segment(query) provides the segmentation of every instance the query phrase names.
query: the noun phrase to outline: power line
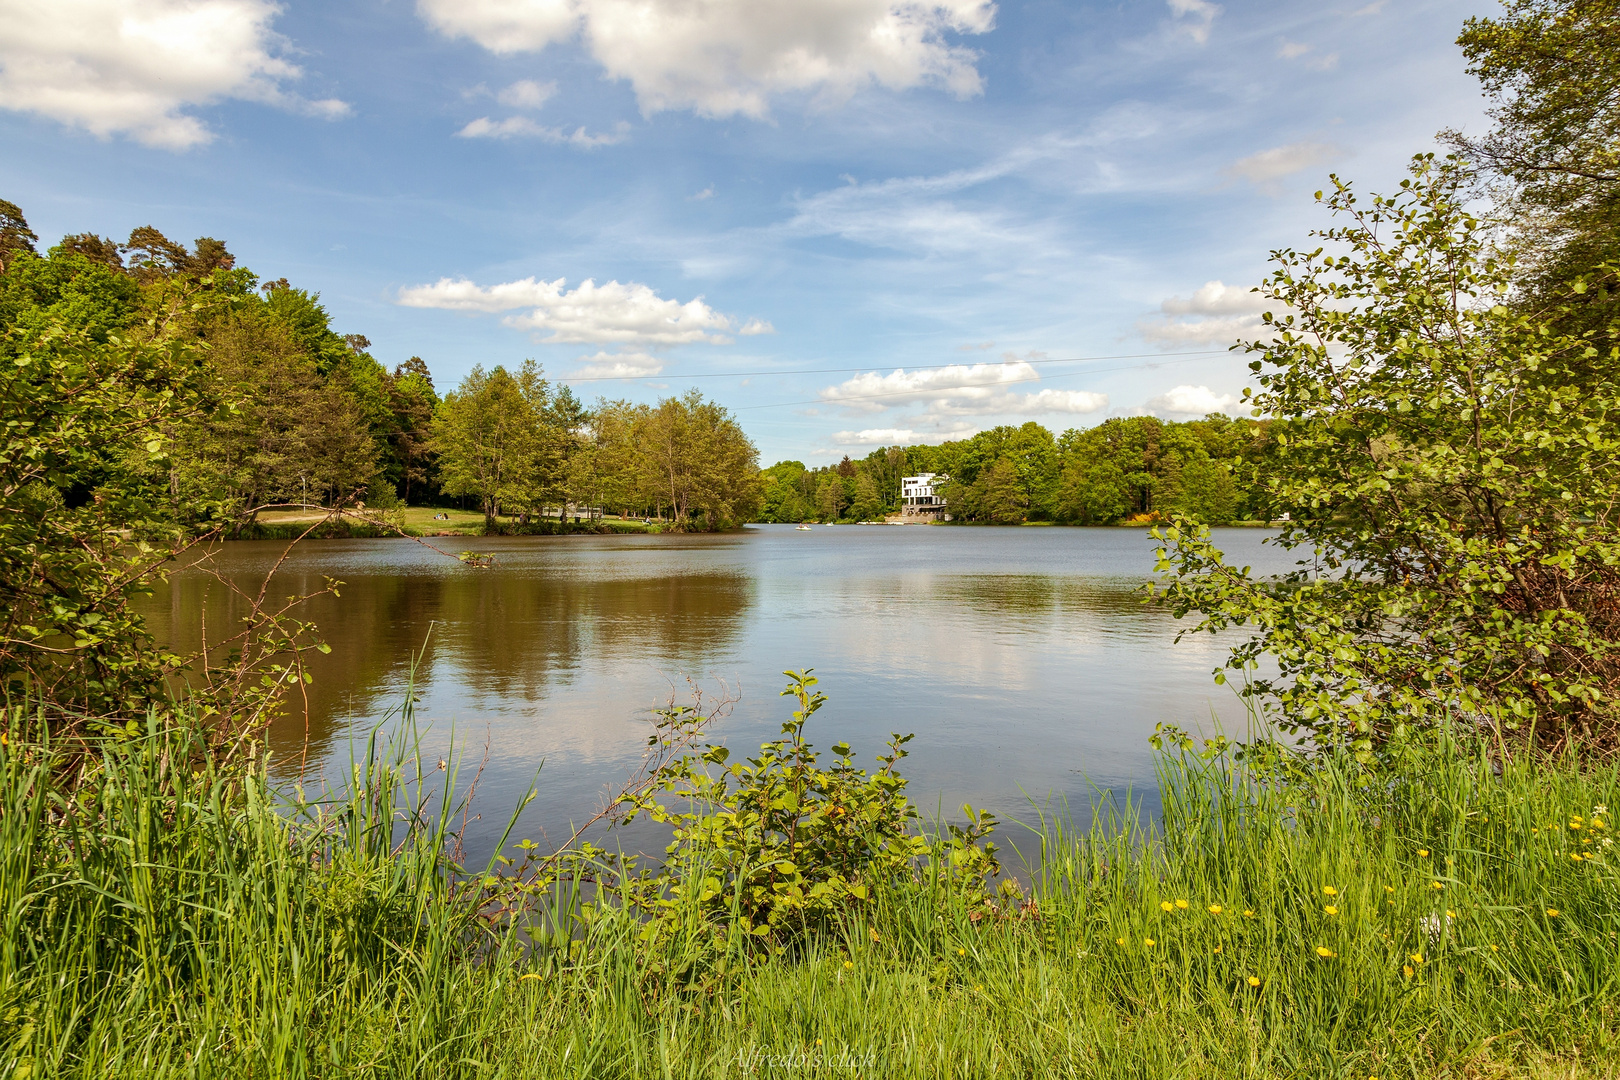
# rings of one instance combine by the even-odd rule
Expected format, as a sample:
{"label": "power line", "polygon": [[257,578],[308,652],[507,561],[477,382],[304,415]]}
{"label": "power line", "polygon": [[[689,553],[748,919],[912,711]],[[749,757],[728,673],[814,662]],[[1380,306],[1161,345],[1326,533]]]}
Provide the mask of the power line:
{"label": "power line", "polygon": [[[575,377],[560,376],[557,381],[571,383],[605,381],[685,381],[694,379],[756,377],[806,374],[840,374],[873,371],[872,365],[863,367],[843,368],[769,370],[672,375],[668,374]],[[1161,357],[1191,357],[1221,355],[1229,350],[1205,350],[1203,351],[1138,354],[1125,354],[1085,357],[1003,360],[996,362],[996,366],[1015,364],[1053,364]],[[954,363],[906,366],[904,370],[932,370],[974,365],[958,361]]]}

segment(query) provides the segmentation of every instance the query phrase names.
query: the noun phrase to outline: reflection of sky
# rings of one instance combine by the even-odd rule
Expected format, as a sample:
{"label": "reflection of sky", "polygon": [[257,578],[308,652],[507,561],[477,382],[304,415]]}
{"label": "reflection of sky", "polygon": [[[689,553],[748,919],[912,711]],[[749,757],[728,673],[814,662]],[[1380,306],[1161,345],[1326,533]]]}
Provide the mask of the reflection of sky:
{"label": "reflection of sky", "polygon": [[[819,528],[764,527],[716,538],[609,537],[467,541],[497,556],[493,570],[471,570],[415,544],[388,540],[313,543],[296,553],[271,595],[319,586],[323,574],[344,580],[341,600],[322,600],[310,609],[333,649],[317,663],[308,716],[287,717],[271,734],[276,753],[296,756],[304,742],[327,776],[344,772],[346,737],[380,718],[403,699],[410,654],[429,642],[416,687],[427,755],[438,758],[454,732],[472,767],[485,758],[479,803],[494,829],[541,767],[540,793],[523,827],[551,832],[593,810],[605,786],[623,779],[644,749],[651,708],[689,698],[686,678],[740,688],[741,700],[714,732],[743,754],[776,735],[791,706],[777,696],[786,668],[814,667],[829,701],[809,731],[820,747],[847,739],[868,763],[891,731],[916,732],[905,770],[918,803],[952,812],[964,801],[1013,814],[1027,812],[1026,795],[1083,801],[1093,786],[1143,785],[1153,774],[1147,738],[1156,722],[1242,730],[1243,712],[1233,693],[1210,679],[1228,646],[1205,635],[1173,644],[1177,624],[1166,612],[1142,605],[1138,588],[1153,570],[1153,545],[1140,531],[1123,529]],[[231,617],[217,584],[190,573],[155,600],[154,627],[168,637],[172,626],[222,625]],[[271,563],[281,545],[230,544],[219,555],[221,571],[248,582]],[[1282,570],[1288,558],[1261,546],[1258,532],[1234,529],[1222,535],[1234,561]]]}

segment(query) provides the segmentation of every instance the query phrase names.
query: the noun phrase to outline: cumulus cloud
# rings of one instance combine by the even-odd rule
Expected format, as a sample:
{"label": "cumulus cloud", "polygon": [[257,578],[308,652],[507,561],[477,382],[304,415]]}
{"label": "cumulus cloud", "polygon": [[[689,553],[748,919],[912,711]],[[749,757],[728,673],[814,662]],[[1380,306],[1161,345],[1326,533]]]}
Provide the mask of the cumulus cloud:
{"label": "cumulus cloud", "polygon": [[733,319],[710,308],[700,297],[685,303],[663,298],[645,284],[610,281],[600,286],[588,279],[573,290],[566,290],[566,278],[549,282],[531,278],[484,287],[465,279],[442,278],[434,284],[402,288],[397,299],[402,306],[487,314],[529,309],[526,313],[507,315],[502,321],[511,327],[535,331],[538,339],[550,343],[606,343],[626,345],[673,345],[704,342],[715,344],[730,344]]}
{"label": "cumulus cloud", "polygon": [[1167,0],[1176,26],[1199,44],[1207,43],[1215,18],[1223,11],[1220,6],[1207,0]]}
{"label": "cumulus cloud", "polygon": [[557,92],[557,84],[553,81],[542,84],[532,80],[520,80],[508,86],[495,96],[498,102],[509,107],[531,109],[539,109]]}
{"label": "cumulus cloud", "polygon": [[[766,116],[771,97],[786,93],[812,93],[836,102],[871,84],[898,90],[935,85],[963,98],[982,92],[976,53],[950,40],[951,35],[979,35],[992,30],[996,8],[991,0],[653,0],[418,0],[418,11],[431,26],[447,36],[466,37],[500,55],[536,51],[577,36],[610,77],[630,81],[644,114],[688,107],[706,116]],[[1171,0],[1208,7],[1206,0]]]}
{"label": "cumulus cloud", "polygon": [[600,351],[593,355],[576,358],[576,362],[585,364],[566,378],[582,379],[643,378],[658,375],[663,369],[663,361],[647,352],[640,350],[619,350],[614,352]]}
{"label": "cumulus cloud", "polygon": [[748,321],[737,331],[740,336],[752,336],[773,334],[776,332],[774,326],[768,321],[755,318]]}
{"label": "cumulus cloud", "polygon": [[1230,175],[1245,179],[1267,191],[1276,191],[1278,180],[1303,170],[1323,164],[1340,155],[1340,149],[1332,144],[1303,141],[1262,151],[1233,163],[1227,170]]}
{"label": "cumulus cloud", "polygon": [[965,428],[946,431],[920,431],[908,428],[874,428],[857,431],[841,431],[833,433],[830,438],[833,444],[842,447],[866,447],[927,444],[936,444],[950,440],[970,438],[979,430],[975,428]]}
{"label": "cumulus cloud", "polygon": [[1276,303],[1247,288],[1227,286],[1218,279],[1206,283],[1187,297],[1173,296],[1161,301],[1159,314],[1138,321],[1137,330],[1144,339],[1163,346],[1207,344],[1230,344],[1240,338],[1256,338],[1265,329],[1260,317],[1264,311],[1278,308]]}
{"label": "cumulus cloud", "polygon": [[1039,380],[1039,375],[1026,360],[1001,363],[982,363],[913,371],[898,369],[888,374],[863,373],[819,393],[821,400],[857,413],[875,413],[900,406],[925,404],[925,415],[937,418],[988,415],[1015,415],[1086,414],[1107,408],[1107,395],[1084,391],[1043,389],[1035,393],[1017,393],[1010,386]]}
{"label": "cumulus cloud", "polygon": [[548,142],[571,145],[581,149],[590,149],[623,141],[628,131],[628,125],[621,123],[612,134],[601,133],[591,136],[582,125],[570,133],[563,128],[542,126],[527,117],[517,116],[497,121],[484,117],[473,120],[456,132],[457,137],[506,139],[515,138],[537,138]]}
{"label": "cumulus cloud", "polygon": [[211,141],[215,136],[203,122],[183,110],[227,99],[257,101],[330,120],[347,115],[350,107],[336,99],[310,101],[286,89],[286,84],[301,78],[301,69],[277,54],[284,43],[270,26],[281,6],[267,0],[0,0],[0,108],[35,113],[104,137],[124,133],[148,145],[179,151]]}
{"label": "cumulus cloud", "polygon": [[1239,404],[1239,398],[1229,394],[1217,394],[1204,384],[1196,386],[1184,384],[1177,386],[1145,403],[1145,409],[1156,415],[1189,416],[1198,417],[1215,412],[1230,412]]}

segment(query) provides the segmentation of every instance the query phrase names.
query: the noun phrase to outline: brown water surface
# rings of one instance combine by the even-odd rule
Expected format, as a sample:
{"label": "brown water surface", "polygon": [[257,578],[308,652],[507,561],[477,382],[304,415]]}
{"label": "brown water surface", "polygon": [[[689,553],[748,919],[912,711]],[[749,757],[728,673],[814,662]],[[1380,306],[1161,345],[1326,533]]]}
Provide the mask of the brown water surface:
{"label": "brown water surface", "polygon": [[[545,766],[521,832],[550,834],[591,812],[605,786],[622,779],[644,751],[649,712],[692,679],[741,687],[741,701],[715,733],[741,753],[776,735],[790,705],[779,697],[785,668],[814,667],[830,700],[808,733],[823,748],[846,739],[868,763],[891,731],[917,733],[906,767],[917,802],[952,813],[964,802],[1028,818],[1030,798],[1083,801],[1096,789],[1151,785],[1150,735],[1156,722],[1243,730],[1243,709],[1231,690],[1211,681],[1227,644],[1202,636],[1175,644],[1176,620],[1141,601],[1140,586],[1153,575],[1154,543],[1139,530],[1066,528],[824,527],[763,526],[717,537],[602,536],[458,539],[449,543],[496,556],[492,568],[477,569],[400,539],[309,542],[296,551],[273,579],[272,596],[317,590],[327,576],[344,581],[340,598],[320,598],[306,609],[332,648],[314,659],[308,695],[270,733],[277,758],[330,777],[344,774],[351,742],[403,700],[411,655],[426,646],[417,684],[425,753],[436,759],[454,734],[476,761],[489,751],[479,790],[487,833]],[[241,614],[226,591],[203,573],[182,572],[148,605],[153,629],[176,646],[195,647],[205,619],[212,635]],[[227,576],[256,584],[284,549],[278,542],[224,544],[215,563]],[[1292,565],[1257,530],[1216,530],[1231,561],[1277,572]]]}

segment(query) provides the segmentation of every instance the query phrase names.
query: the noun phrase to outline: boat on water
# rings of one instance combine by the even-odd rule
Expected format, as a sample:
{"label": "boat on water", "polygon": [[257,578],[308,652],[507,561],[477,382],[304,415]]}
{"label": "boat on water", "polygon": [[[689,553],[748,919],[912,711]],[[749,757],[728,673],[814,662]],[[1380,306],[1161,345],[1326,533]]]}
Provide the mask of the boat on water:
{"label": "boat on water", "polygon": [[796,531],[812,531],[812,527],[810,525],[802,523],[796,526]]}

